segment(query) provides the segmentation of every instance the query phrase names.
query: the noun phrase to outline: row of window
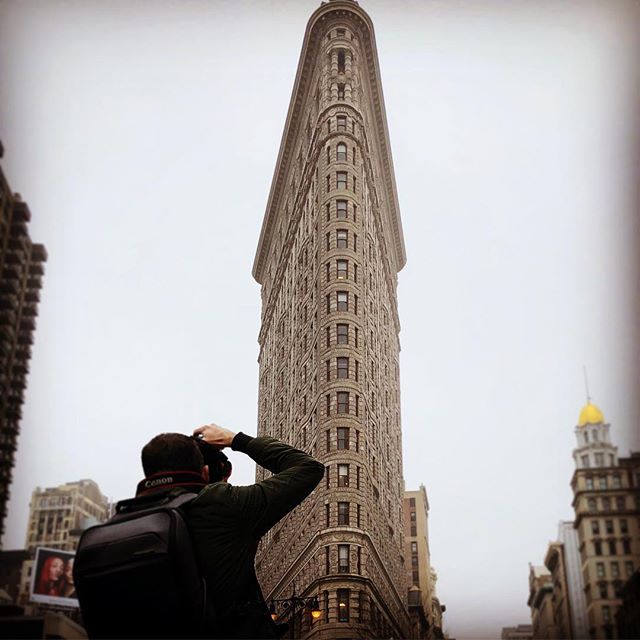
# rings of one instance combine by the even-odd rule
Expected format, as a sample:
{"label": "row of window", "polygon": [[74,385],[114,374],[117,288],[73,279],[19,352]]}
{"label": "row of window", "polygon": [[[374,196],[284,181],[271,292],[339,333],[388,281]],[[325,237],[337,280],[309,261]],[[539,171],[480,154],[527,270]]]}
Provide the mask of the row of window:
{"label": "row of window", "polygon": [[[594,464],[595,467],[605,467],[605,454],[600,452],[593,454]],[[590,455],[586,454],[581,456],[581,462],[583,468],[591,468],[591,460]],[[608,454],[608,460],[609,466],[615,466],[615,458],[614,454]]]}
{"label": "row of window", "polygon": [[[350,558],[350,545],[346,544],[338,544],[338,573],[352,573]],[[330,557],[330,546],[325,546],[325,571],[327,575],[331,574]],[[355,572],[359,574],[361,573],[361,547],[356,545],[356,553],[357,555]]]}
{"label": "row of window", "polygon": [[[360,396],[357,394],[352,394],[346,391],[338,391],[336,394],[336,414],[346,414],[353,413],[357,418],[360,414]],[[328,418],[331,414],[331,394],[326,394],[325,400],[326,408],[326,415]],[[351,402],[351,396],[354,396],[354,403]]]}
{"label": "row of window", "polygon": [[[335,237],[335,249],[349,249],[349,231],[346,229],[337,229]],[[326,232],[326,251],[331,251],[331,232]],[[358,236],[354,232],[352,247],[355,253],[357,250],[357,246]]]}
{"label": "row of window", "polygon": [[[360,488],[360,482],[361,470],[360,466],[343,463],[339,463],[337,466],[337,486],[347,488],[352,485],[351,476],[351,467],[355,466],[356,471],[355,478],[355,487],[358,491]],[[327,464],[325,471],[326,488],[329,489],[331,481],[331,466]],[[343,441],[343,444],[349,444]]]}
{"label": "row of window", "polygon": [[594,498],[588,498],[587,505],[588,510],[593,512],[598,511],[609,511],[614,510],[621,511],[625,510],[625,496],[616,496],[616,498],[604,497],[598,499]]}
{"label": "row of window", "polygon": [[[336,215],[337,219],[341,219],[348,220],[348,200],[338,199],[336,202]],[[327,202],[326,207],[326,221],[329,222],[331,218],[331,204]],[[356,223],[357,211],[357,205],[352,203],[353,222]]]}
{"label": "row of window", "polygon": [[[348,379],[350,369],[348,357],[336,357],[336,379]],[[359,382],[359,361],[354,359],[353,375],[354,381]],[[326,380],[328,383],[331,379],[331,373],[330,360],[326,360]]]}
{"label": "row of window", "polygon": [[[345,323],[338,323],[336,326],[336,344],[341,344],[348,345],[349,343],[350,325]],[[354,327],[354,345],[357,349],[359,345],[359,331],[358,327]],[[331,345],[331,336],[330,327],[326,327],[326,346],[328,349]]]}
{"label": "row of window", "polygon": [[[341,142],[336,145],[335,152],[335,157],[336,161],[341,162],[349,162],[348,153],[348,148],[346,143]],[[357,147],[353,145],[352,150],[352,157],[351,161],[354,165],[357,161]],[[326,147],[326,159],[327,163],[331,163],[331,147],[330,145]]]}
{"label": "row of window", "polygon": [[[351,526],[351,519],[350,512],[351,510],[349,502],[341,501],[337,503],[337,524],[340,526]],[[331,525],[331,507],[330,503],[325,503],[325,524],[328,529]],[[361,526],[361,505],[356,503],[356,513],[355,526],[360,529]]]}
{"label": "row of window", "polygon": [[[351,447],[351,429],[348,427],[337,427],[336,431],[337,433],[337,450],[349,450]],[[354,429],[355,434],[354,447],[355,451],[359,453],[360,445],[360,430]],[[331,449],[331,429],[326,429],[326,449],[328,453]]]}
{"label": "row of window", "polygon": [[593,477],[589,476],[585,478],[586,488],[588,490],[592,490],[597,487],[598,489],[605,490],[609,488],[618,489],[622,488],[622,484],[621,479],[619,475],[614,475],[611,479],[611,487],[609,487],[609,479],[605,476],[597,476]]}
{"label": "row of window", "polygon": [[[599,578],[605,578],[610,577],[614,579],[621,577],[620,568],[620,563],[616,561],[612,561],[608,563],[609,565],[609,576],[607,576],[606,565],[604,562],[596,562],[596,576]],[[626,577],[631,577],[634,571],[633,561],[625,561],[624,565]]]}
{"label": "row of window", "polygon": [[[335,175],[335,185],[337,190],[348,189],[348,172],[344,171],[337,171]],[[326,190],[327,192],[331,191],[331,176],[327,174],[326,179]],[[357,185],[357,178],[353,174],[351,183],[352,185],[352,190],[355,194]]]}
{"label": "row of window", "polygon": [[[358,303],[359,299],[358,296],[346,291],[337,291],[335,294],[335,311],[342,312],[351,312],[358,316]],[[332,310],[331,307],[331,294],[326,294],[326,313],[330,314]]]}
{"label": "row of window", "polygon": [[[349,277],[349,261],[345,259],[338,259],[336,262],[336,280],[347,280]],[[358,265],[354,262],[351,270],[354,283],[358,283]],[[331,278],[331,265],[328,261],[325,266],[326,274],[326,281],[329,282]]]}
{"label": "row of window", "polygon": [[[341,132],[346,132],[350,128],[351,132],[355,134],[356,132],[356,124],[354,120],[348,119],[346,115],[336,115],[336,131]],[[330,134],[332,131],[332,119],[330,118],[327,122],[327,129]]]}
{"label": "row of window", "polygon": [[[615,533],[613,520],[605,520],[604,523],[604,532],[610,535]],[[600,535],[600,521],[596,520],[591,520],[591,530],[592,534],[596,535]],[[628,522],[625,518],[624,520],[619,520],[619,528],[621,534],[628,534]]]}
{"label": "row of window", "polygon": [[[593,543],[594,555],[599,556],[603,555],[603,547],[608,550],[609,555],[618,555],[618,543],[614,540],[607,540],[606,545],[601,541],[596,541]],[[631,554],[631,545],[628,539],[621,540],[622,545],[620,554],[627,555]]]}

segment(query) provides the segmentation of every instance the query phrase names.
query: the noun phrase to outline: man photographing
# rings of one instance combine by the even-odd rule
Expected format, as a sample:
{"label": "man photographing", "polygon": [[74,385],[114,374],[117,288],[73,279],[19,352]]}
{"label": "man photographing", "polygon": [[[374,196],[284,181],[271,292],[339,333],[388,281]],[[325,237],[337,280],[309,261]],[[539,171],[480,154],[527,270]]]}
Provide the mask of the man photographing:
{"label": "man photographing", "polygon": [[[198,607],[188,608],[196,596],[186,598],[187,606],[174,615],[166,615],[175,599],[165,596],[169,589],[154,558],[161,562],[169,553],[157,553],[157,540],[164,538],[160,529],[147,537],[151,542],[134,551],[131,545],[148,534],[141,516],[152,514],[148,522],[160,522],[154,514],[180,501],[182,527],[188,527],[189,551],[168,563],[169,571],[186,575],[187,588],[198,594],[198,580],[203,577],[206,587],[206,615],[196,635],[211,638],[278,638],[278,629],[271,619],[255,573],[255,556],[260,538],[310,494],[324,475],[324,466],[306,453],[269,437],[252,437],[210,424],[195,429],[192,437],[176,433],[163,433],[153,438],[142,450],[142,463],[145,477],[138,485],[135,498],[118,503],[115,516],[109,523],[87,530],[80,541],[75,566],[75,580],[82,612],[90,637],[194,637],[186,624],[198,616]],[[233,486],[228,481],[232,467],[221,450],[227,447],[246,454],[274,475],[250,486]],[[125,591],[118,599],[115,592],[120,589]],[[127,572],[118,572],[128,562]],[[138,569],[145,561],[149,569]],[[174,531],[177,526],[172,525],[165,531]],[[194,566],[189,574],[189,561]],[[168,622],[158,623],[164,617]]]}
{"label": "man photographing", "polygon": [[204,488],[190,506],[188,520],[200,565],[211,598],[217,611],[230,613],[218,620],[218,637],[241,638],[276,638],[275,630],[255,574],[254,562],[259,540],[272,527],[311,493],[323,477],[324,466],[307,454],[272,438],[260,437],[255,438],[210,424],[196,429],[193,435],[219,450],[227,447],[247,454],[259,465],[272,472],[274,476],[253,485],[234,487],[222,476],[220,483],[213,480],[216,475],[225,473],[225,463],[221,462],[216,470],[209,469],[213,483]]}

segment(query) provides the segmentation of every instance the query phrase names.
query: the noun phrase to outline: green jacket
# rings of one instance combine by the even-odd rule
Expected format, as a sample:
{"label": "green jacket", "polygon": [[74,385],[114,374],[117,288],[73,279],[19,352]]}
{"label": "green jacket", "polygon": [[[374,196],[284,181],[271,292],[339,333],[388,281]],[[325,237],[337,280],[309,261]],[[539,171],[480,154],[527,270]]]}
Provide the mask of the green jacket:
{"label": "green jacket", "polygon": [[[242,606],[258,603],[263,613],[267,611],[255,573],[255,556],[260,538],[272,527],[311,493],[323,477],[324,466],[308,454],[269,437],[251,437],[239,432],[233,440],[232,449],[246,453],[258,464],[275,474],[267,479],[249,486],[234,486],[226,482],[216,482],[205,487],[188,507],[187,518],[203,576],[207,583],[208,600],[213,604],[218,616],[246,616]],[[263,637],[255,630],[246,637]],[[233,637],[245,637],[241,634]]]}

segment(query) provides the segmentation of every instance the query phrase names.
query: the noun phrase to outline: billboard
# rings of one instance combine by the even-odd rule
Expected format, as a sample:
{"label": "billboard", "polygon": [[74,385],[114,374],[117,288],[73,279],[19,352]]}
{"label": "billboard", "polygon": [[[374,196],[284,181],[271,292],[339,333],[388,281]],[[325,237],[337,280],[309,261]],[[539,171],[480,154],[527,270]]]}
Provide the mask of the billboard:
{"label": "billboard", "polygon": [[30,598],[32,602],[68,607],[79,607],[73,577],[73,566],[75,553],[67,551],[41,547],[37,546],[31,579]]}

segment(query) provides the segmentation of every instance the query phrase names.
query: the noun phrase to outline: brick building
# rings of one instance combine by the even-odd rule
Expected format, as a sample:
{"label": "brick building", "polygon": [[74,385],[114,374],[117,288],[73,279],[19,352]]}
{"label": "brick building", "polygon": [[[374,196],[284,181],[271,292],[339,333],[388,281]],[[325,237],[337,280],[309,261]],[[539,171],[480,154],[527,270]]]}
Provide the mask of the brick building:
{"label": "brick building", "polygon": [[[333,0],[323,3],[309,19],[252,274],[262,286],[262,324],[260,332],[259,434],[275,436],[311,452],[326,464],[326,477],[305,503],[264,537],[257,559],[257,570],[266,598],[287,598],[293,593],[318,597],[323,615],[314,623],[306,612],[296,622],[296,633],[309,638],[408,637],[410,624],[407,610],[402,508],[404,489],[402,465],[399,389],[399,322],[396,297],[397,275],[406,260],[372,21],[353,0]],[[258,469],[258,481],[266,473]]]}

